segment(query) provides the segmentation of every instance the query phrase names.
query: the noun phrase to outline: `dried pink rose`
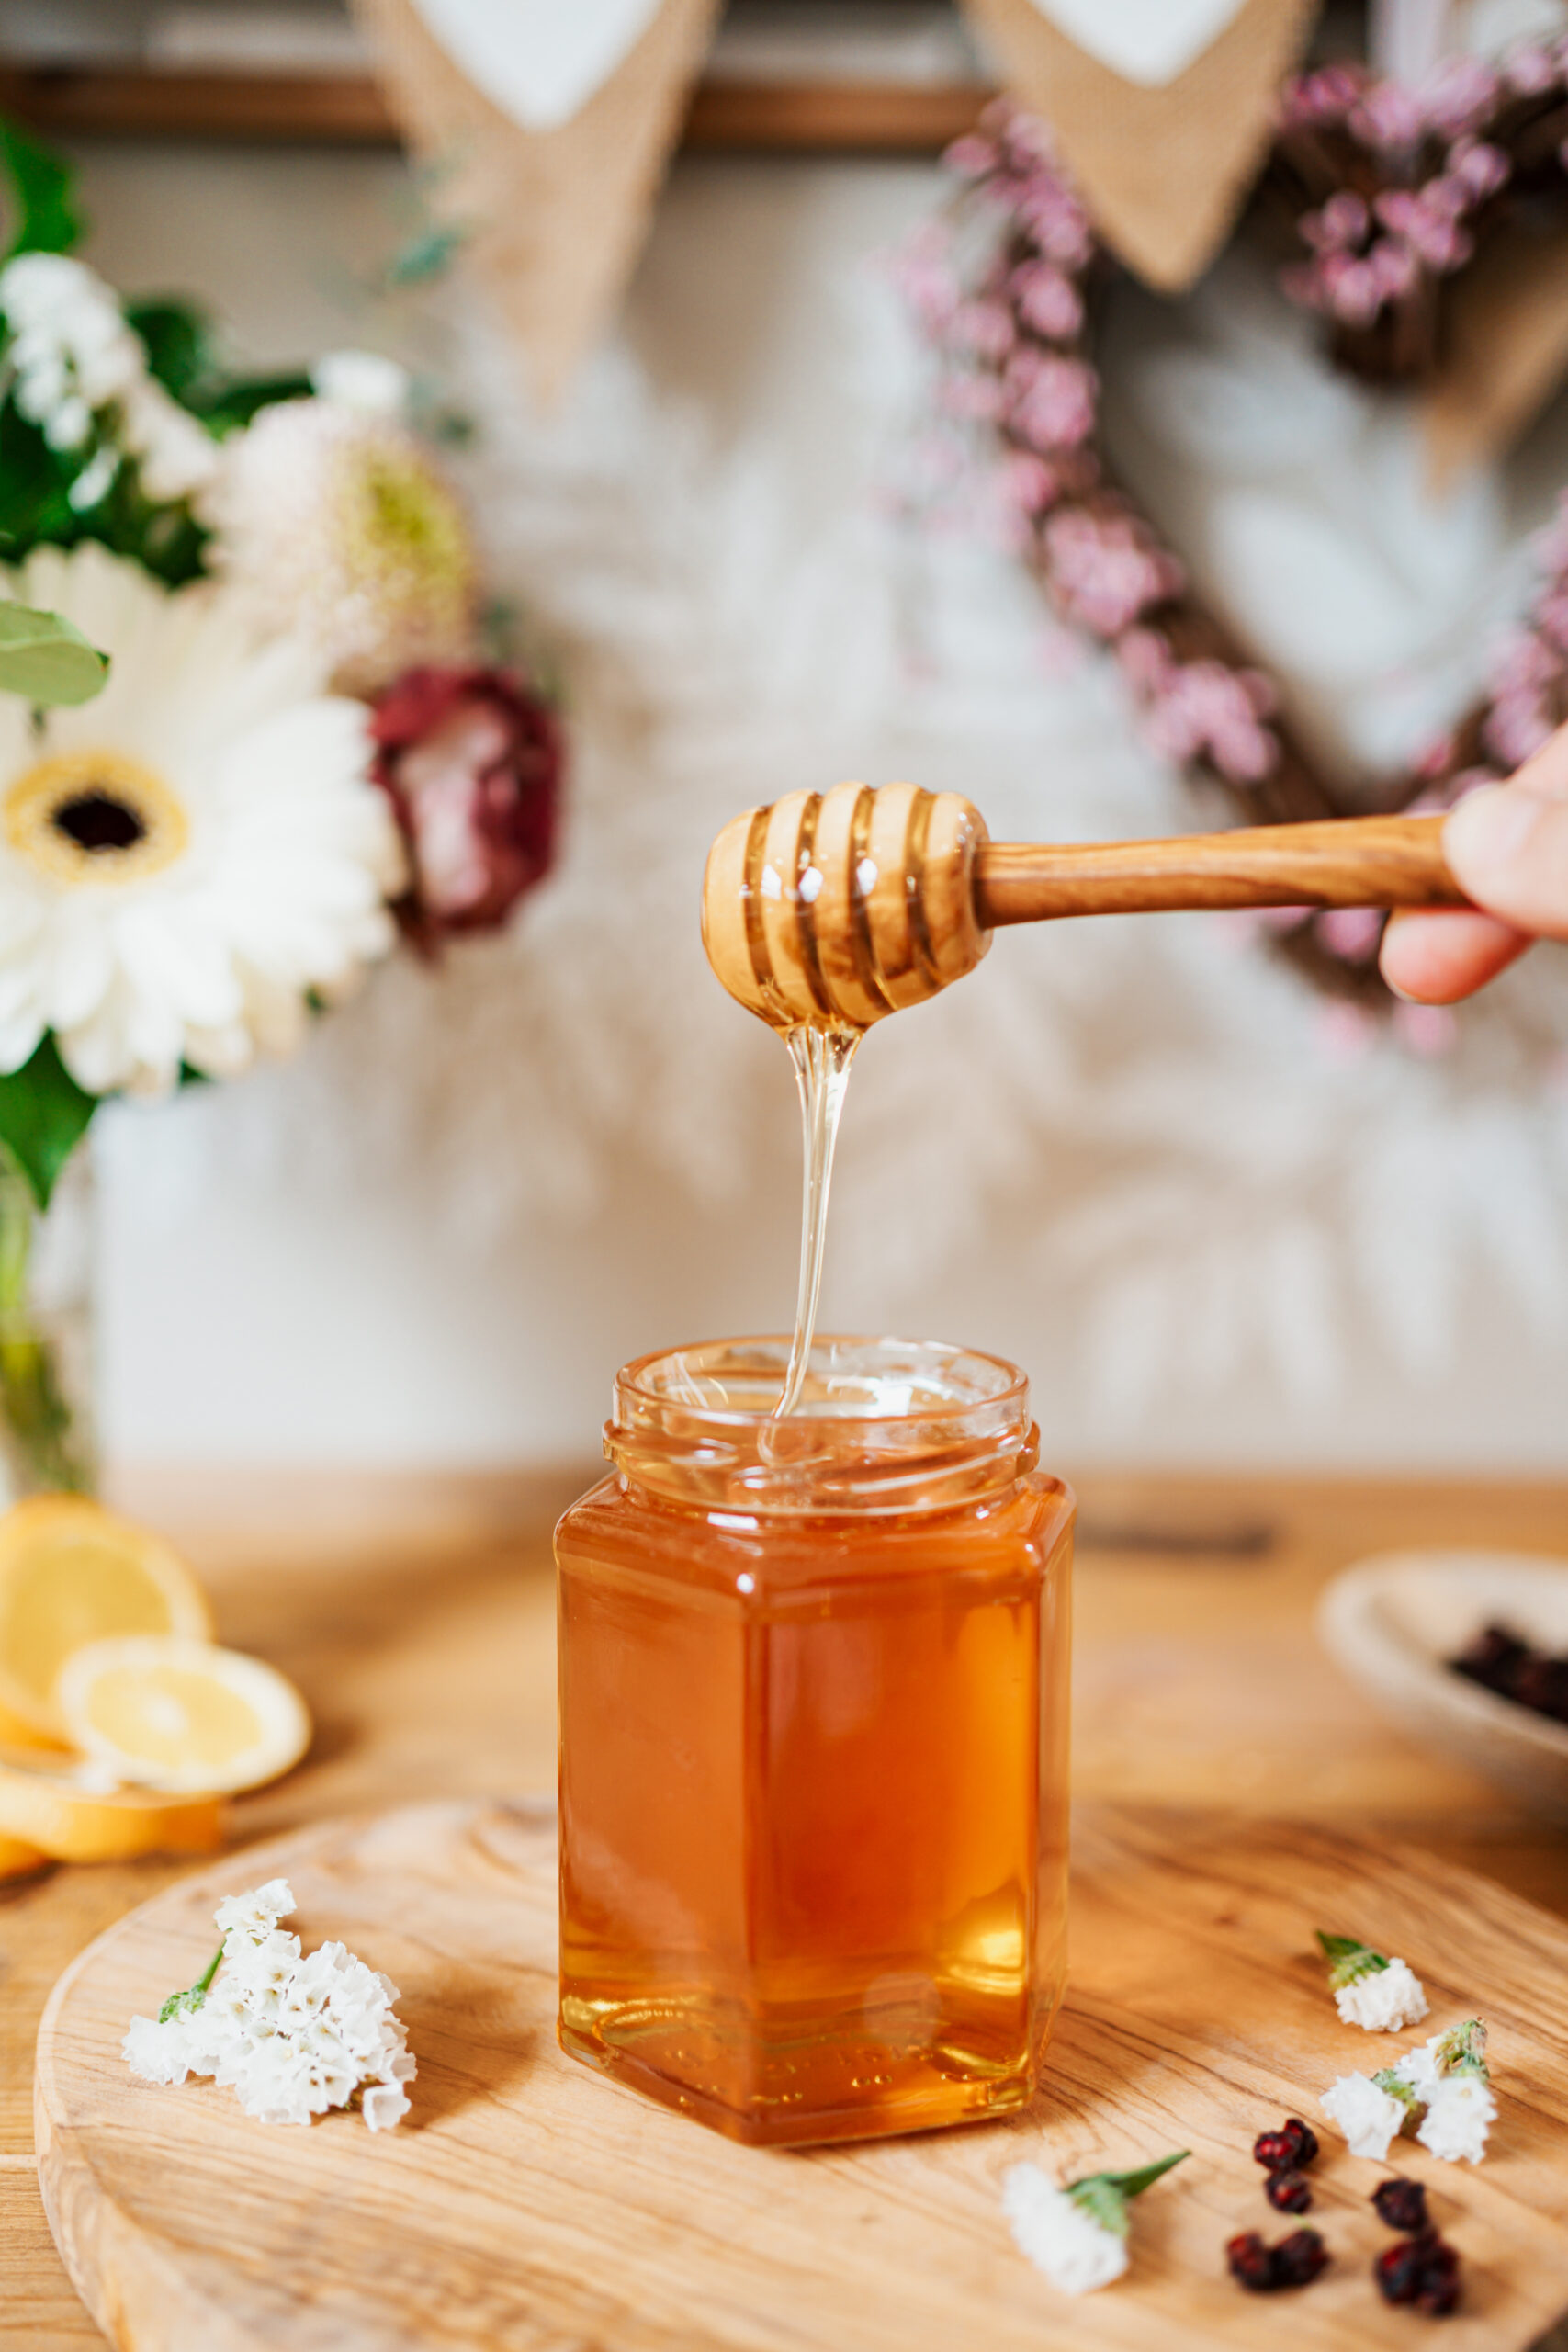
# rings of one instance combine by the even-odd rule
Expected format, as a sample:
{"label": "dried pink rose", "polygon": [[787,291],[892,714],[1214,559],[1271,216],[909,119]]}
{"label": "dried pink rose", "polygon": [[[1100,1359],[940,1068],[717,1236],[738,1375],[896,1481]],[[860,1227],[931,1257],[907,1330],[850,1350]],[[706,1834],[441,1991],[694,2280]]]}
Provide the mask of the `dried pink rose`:
{"label": "dried pink rose", "polygon": [[390,799],[410,855],[412,887],[393,910],[414,944],[433,954],[447,933],[498,928],[517,902],[548,872],[555,852],[563,755],[559,729],[550,707],[515,674],[498,669],[420,667],[402,674],[374,702],[370,729],[376,751],[372,773]]}

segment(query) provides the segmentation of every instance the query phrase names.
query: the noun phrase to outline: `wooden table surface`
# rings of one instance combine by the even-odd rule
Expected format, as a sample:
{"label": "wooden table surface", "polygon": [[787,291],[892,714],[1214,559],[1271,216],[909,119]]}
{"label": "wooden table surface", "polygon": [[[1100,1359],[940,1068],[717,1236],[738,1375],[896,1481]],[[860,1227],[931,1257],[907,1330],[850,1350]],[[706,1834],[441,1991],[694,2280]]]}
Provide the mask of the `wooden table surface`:
{"label": "wooden table surface", "polygon": [[[1358,1555],[1408,1544],[1483,1545],[1568,1554],[1568,1485],[1201,1477],[1078,1476],[1082,1512],[1077,1603],[1075,1786],[1078,1794],[1132,1802],[1155,1813],[1221,1808],[1372,1829],[1451,1856],[1568,1917],[1568,1834],[1535,1821],[1483,1781],[1431,1758],[1388,1727],[1316,1649],[1310,1611],[1325,1579]],[[315,1713],[318,1737],[304,1767],[232,1810],[237,1844],[326,1815],[431,1796],[549,1787],[554,1775],[552,1516],[584,1478],[554,1479],[168,1478],[123,1482],[116,1498],[165,1527],[209,1580],[223,1639],[273,1659],[300,1683]],[[151,1862],[57,1871],[0,1892],[0,2349],[58,2352],[102,2345],[55,2256],[39,2199],[31,2150],[31,2060],[38,2018],[52,1980],[91,1937],[188,1866]]]}

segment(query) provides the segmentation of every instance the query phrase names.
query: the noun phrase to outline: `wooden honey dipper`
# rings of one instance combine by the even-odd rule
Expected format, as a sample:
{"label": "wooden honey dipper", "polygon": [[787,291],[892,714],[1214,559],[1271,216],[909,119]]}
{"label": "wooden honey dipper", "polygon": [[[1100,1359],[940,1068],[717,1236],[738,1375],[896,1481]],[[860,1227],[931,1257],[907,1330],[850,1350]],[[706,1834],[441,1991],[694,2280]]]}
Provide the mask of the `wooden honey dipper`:
{"label": "wooden honey dipper", "polygon": [[716,837],[707,860],[703,898],[703,940],[716,973],[732,996],[775,1027],[832,1023],[861,1031],[893,1011],[923,1001],[975,968],[999,925],[1095,913],[1303,905],[1328,907],[1457,906],[1467,903],[1442,859],[1440,816],[1346,819],[1135,842],[1066,845],[992,843],[980,813],[962,796],[893,783],[874,791],[849,782],[822,794],[801,791],[737,817]]}

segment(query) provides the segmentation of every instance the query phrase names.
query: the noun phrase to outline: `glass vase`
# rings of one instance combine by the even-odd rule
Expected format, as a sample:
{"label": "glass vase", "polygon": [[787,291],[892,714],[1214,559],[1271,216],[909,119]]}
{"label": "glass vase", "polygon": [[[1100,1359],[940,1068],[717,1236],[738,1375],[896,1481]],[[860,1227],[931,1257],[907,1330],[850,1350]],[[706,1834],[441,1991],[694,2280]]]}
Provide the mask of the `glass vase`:
{"label": "glass vase", "polygon": [[47,1212],[39,1210],[25,1177],[10,1154],[0,1146],[0,1507],[43,1491],[91,1492],[95,1478],[91,1397],[92,1335],[93,1179],[89,1147],[80,1144],[56,1183]]}

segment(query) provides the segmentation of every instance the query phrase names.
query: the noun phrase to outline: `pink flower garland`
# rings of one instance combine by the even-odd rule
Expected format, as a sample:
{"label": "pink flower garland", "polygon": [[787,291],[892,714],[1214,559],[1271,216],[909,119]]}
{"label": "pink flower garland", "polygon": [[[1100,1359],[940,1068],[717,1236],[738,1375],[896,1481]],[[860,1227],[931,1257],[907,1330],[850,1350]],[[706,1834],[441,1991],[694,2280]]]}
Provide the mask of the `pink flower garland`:
{"label": "pink flower garland", "polygon": [[[953,212],[919,231],[898,260],[901,287],[945,365],[939,399],[948,418],[986,428],[999,446],[993,475],[1010,537],[1021,547],[1061,618],[1113,651],[1135,697],[1148,739],[1166,755],[1226,788],[1249,818],[1336,815],[1337,803],[1282,729],[1274,686],[1259,669],[1235,657],[1221,628],[1191,595],[1183,564],[1125,493],[1108,481],[1097,440],[1099,379],[1087,351],[1087,285],[1101,258],[1087,212],[1056,162],[1043,124],[999,102],[945,158],[965,185]],[[1406,190],[1333,193],[1300,223],[1314,259],[1287,277],[1286,291],[1347,323],[1366,322],[1425,273],[1455,269],[1470,252],[1468,221],[1509,176],[1507,157],[1474,133],[1507,97],[1568,90],[1568,43],[1520,52],[1500,74],[1461,60],[1419,97],[1352,68],[1329,68],[1292,83],[1284,98],[1281,152],[1303,128],[1341,131],[1375,158],[1399,157],[1412,169],[1441,141],[1440,168]],[[1439,808],[1529,755],[1568,712],[1568,492],[1539,546],[1547,580],[1527,624],[1503,649],[1486,705],[1385,795],[1384,806]],[[1319,979],[1342,995],[1382,995],[1374,967],[1383,918],[1374,911],[1283,911],[1267,926]]]}

